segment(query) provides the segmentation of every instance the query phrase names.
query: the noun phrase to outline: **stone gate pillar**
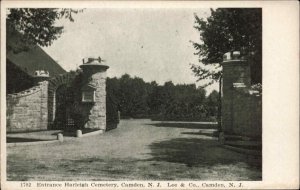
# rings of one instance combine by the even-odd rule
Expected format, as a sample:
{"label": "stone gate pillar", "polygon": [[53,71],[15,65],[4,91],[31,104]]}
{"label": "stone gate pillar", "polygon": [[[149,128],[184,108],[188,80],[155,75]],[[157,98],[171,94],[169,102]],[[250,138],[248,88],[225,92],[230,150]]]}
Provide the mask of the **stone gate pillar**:
{"label": "stone gate pillar", "polygon": [[101,59],[96,59],[90,58],[85,62],[84,60],[81,66],[83,73],[83,84],[81,88],[82,98],[82,104],[86,105],[86,107],[89,107],[89,112],[87,120],[84,124],[84,128],[88,128],[99,129],[105,131],[106,127],[106,71],[109,67],[105,65],[101,64]]}
{"label": "stone gate pillar", "polygon": [[40,86],[41,91],[40,100],[40,122],[40,128],[43,129],[47,129],[48,125],[48,87],[49,81],[48,83],[49,77],[49,73],[48,71],[40,70],[36,70],[34,74],[34,81],[36,85]]}
{"label": "stone gate pillar", "polygon": [[223,80],[222,95],[223,93],[222,102],[222,131],[226,134],[230,134],[234,133],[234,118],[232,118],[236,115],[234,112],[234,106],[235,106],[233,101],[235,97],[235,88],[239,88],[243,89],[249,88],[251,84],[250,70],[250,66],[247,61],[243,59],[238,51],[230,52],[224,54],[223,61],[221,64],[223,67]]}

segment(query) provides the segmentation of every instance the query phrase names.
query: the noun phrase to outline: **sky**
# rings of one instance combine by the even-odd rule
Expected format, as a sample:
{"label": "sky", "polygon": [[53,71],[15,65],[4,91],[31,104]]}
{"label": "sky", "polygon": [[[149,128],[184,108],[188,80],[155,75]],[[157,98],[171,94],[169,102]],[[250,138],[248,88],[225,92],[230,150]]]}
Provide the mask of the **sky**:
{"label": "sky", "polygon": [[[175,84],[185,84],[196,83],[197,87],[204,82],[196,82],[196,78],[190,68],[190,63],[198,63],[198,57],[194,54],[195,50],[190,41],[200,42],[199,32],[193,27],[195,22],[194,13],[201,17],[207,17],[210,13],[210,9],[168,9],[164,8],[156,9],[145,8],[141,9],[126,9],[111,8],[107,9],[86,9],[81,13],[74,15],[74,23],[67,20],[60,20],[55,24],[64,26],[64,32],[51,46],[42,48],[66,70],[74,70],[81,64],[83,58],[101,56],[106,62],[104,63],[110,67],[107,72],[107,77],[119,77],[126,73],[133,77],[136,76],[142,78],[147,82],[155,81],[161,85],[170,80]],[[218,84],[206,88],[208,94],[214,89],[218,90]]]}

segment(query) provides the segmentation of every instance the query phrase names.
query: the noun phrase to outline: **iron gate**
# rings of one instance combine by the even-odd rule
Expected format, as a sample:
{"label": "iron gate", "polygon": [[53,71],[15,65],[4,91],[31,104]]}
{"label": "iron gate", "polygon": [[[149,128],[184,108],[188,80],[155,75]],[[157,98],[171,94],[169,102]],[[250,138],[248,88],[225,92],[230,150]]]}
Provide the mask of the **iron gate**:
{"label": "iron gate", "polygon": [[71,87],[69,87],[66,85],[61,85],[61,86],[57,88],[55,96],[56,100],[55,99],[56,104],[55,109],[55,114],[54,127],[55,129],[66,130],[73,130],[77,128],[73,115],[74,94],[74,93]]}

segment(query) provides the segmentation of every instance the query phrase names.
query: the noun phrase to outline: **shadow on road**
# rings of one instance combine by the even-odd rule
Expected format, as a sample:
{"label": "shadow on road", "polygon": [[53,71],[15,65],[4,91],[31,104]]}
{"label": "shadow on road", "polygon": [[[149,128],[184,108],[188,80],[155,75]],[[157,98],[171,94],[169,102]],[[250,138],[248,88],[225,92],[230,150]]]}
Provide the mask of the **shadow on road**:
{"label": "shadow on road", "polygon": [[6,140],[7,143],[16,143],[31,142],[46,141],[48,140],[36,139],[29,138],[15,137],[7,137]]}
{"label": "shadow on road", "polygon": [[204,139],[194,138],[176,138],[174,139],[152,143],[150,146],[152,158],[151,160],[156,161],[163,161],[175,163],[179,163],[184,164],[189,167],[198,166],[205,166],[233,164],[242,162],[246,163],[249,167],[253,167],[261,169],[261,157],[256,157],[237,153],[230,150],[224,148],[215,140]]}
{"label": "shadow on road", "polygon": [[219,132],[216,130],[211,132],[207,132],[199,130],[201,131],[197,132],[183,132],[180,134],[195,135],[202,135],[210,137],[218,137]]}
{"label": "shadow on road", "polygon": [[190,123],[183,123],[177,122],[171,123],[167,122],[169,123],[160,122],[162,123],[150,123],[145,125],[151,125],[157,127],[163,127],[178,128],[195,129],[217,129],[217,124],[206,124]]}

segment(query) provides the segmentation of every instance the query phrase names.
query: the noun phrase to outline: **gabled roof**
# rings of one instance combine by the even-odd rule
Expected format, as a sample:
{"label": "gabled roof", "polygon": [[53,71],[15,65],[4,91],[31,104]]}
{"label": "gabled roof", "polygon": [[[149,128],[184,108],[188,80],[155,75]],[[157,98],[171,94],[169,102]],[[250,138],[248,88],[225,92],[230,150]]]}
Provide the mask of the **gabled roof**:
{"label": "gabled roof", "polygon": [[7,51],[7,59],[14,64],[31,76],[34,76],[35,71],[38,70],[45,70],[49,72],[50,77],[53,77],[60,74],[66,73],[66,71],[56,62],[40,47],[38,46],[33,46],[27,51],[23,51],[19,53],[15,53],[11,51]]}
{"label": "gabled roof", "polygon": [[[13,49],[16,48],[22,47],[25,45],[22,41],[23,37],[19,32],[15,31],[11,31],[7,33],[7,42],[6,40],[7,50],[6,55],[8,60],[16,66],[28,74],[28,75],[33,76],[36,70],[45,70],[49,72],[50,77],[53,77],[60,74],[66,73],[66,71],[55,61],[40,47],[37,45],[31,45],[30,47],[26,48],[22,51],[17,51],[17,54]],[[14,47],[12,50],[11,48],[10,48],[8,47]]]}

